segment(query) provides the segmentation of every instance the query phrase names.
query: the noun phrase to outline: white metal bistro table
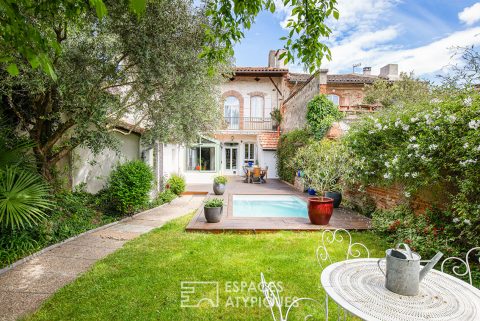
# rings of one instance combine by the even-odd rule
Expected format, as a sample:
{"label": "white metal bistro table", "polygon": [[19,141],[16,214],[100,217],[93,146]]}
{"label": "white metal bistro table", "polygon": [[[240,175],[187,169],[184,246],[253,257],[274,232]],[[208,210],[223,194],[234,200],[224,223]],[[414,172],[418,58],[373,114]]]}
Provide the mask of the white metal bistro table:
{"label": "white metal bistro table", "polygon": [[419,294],[411,297],[398,295],[384,288],[385,278],[377,266],[378,259],[353,259],[332,264],[323,270],[321,277],[321,282],[327,294],[327,319],[328,317],[328,296],[348,312],[365,320],[372,321],[415,321],[419,320],[452,321],[461,321],[480,320],[480,291],[466,282],[436,270],[431,270],[421,282]]}

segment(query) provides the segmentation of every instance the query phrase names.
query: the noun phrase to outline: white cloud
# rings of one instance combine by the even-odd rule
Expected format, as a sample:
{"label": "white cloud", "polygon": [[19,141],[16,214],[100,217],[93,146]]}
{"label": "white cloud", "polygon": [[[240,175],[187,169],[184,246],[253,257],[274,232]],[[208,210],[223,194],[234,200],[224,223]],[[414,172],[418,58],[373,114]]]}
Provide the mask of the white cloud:
{"label": "white cloud", "polygon": [[480,2],[478,2],[473,5],[469,7],[467,7],[462,11],[458,14],[459,19],[464,23],[468,25],[471,25],[479,21],[480,21]]}
{"label": "white cloud", "polygon": [[[476,27],[453,33],[441,39],[434,41],[423,46],[408,49],[394,48],[384,45],[378,45],[370,49],[361,46],[361,41],[359,44],[353,43],[346,45],[340,45],[332,47],[333,60],[327,65],[331,72],[337,72],[345,69],[358,62],[368,62],[368,66],[372,66],[372,74],[378,74],[381,67],[389,63],[394,63],[399,64],[400,71],[408,72],[413,71],[417,76],[429,74],[439,71],[444,67],[456,61],[451,61],[452,57],[451,48],[457,46],[480,45],[480,27]],[[385,41],[390,40],[386,36]],[[381,35],[382,31],[376,32]],[[382,38],[378,36],[377,40]]]}

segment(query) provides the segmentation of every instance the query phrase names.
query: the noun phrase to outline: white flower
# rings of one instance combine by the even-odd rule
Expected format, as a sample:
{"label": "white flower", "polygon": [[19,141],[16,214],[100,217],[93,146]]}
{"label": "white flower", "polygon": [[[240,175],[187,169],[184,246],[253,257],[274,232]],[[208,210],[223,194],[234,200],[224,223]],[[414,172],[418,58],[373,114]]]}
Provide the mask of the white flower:
{"label": "white flower", "polygon": [[367,133],[372,134],[376,133],[375,132],[374,130],[371,130]]}
{"label": "white flower", "polygon": [[419,118],[414,117],[409,120],[413,123],[414,123],[419,120],[417,119]]}
{"label": "white flower", "polygon": [[452,115],[451,116],[450,114],[449,119],[451,122],[455,122],[456,118],[457,120],[456,116]]}
{"label": "white flower", "polygon": [[410,175],[410,173],[406,172],[405,174],[404,172],[404,177],[409,177]]}
{"label": "white flower", "polygon": [[467,144],[466,142],[463,146],[464,149],[467,149],[469,146],[468,142]]}
{"label": "white flower", "polygon": [[400,119],[397,119],[395,122],[395,127],[398,127],[402,125],[402,123]]}
{"label": "white flower", "polygon": [[375,128],[379,129],[380,131],[382,129],[382,125],[379,123],[375,123]]}
{"label": "white flower", "polygon": [[438,146],[437,144],[431,144],[429,147],[430,150],[436,150]]}
{"label": "white flower", "polygon": [[404,195],[408,198],[412,195],[408,192],[405,192]]}
{"label": "white flower", "polygon": [[414,178],[415,178],[419,175],[418,172],[414,172],[410,175]]}
{"label": "white flower", "polygon": [[465,224],[470,225],[471,225],[471,221],[469,219],[465,219],[464,222]]}
{"label": "white flower", "polygon": [[480,151],[480,145],[478,146],[477,146],[475,150],[478,151]]}
{"label": "white flower", "polygon": [[387,168],[390,167],[390,163],[387,161],[384,163]]}
{"label": "white flower", "polygon": [[413,156],[412,152],[411,154],[410,152],[407,156],[410,158]]}
{"label": "white flower", "polygon": [[440,127],[439,126],[435,126],[433,129],[436,131],[439,131],[440,129]]}
{"label": "white flower", "polygon": [[459,218],[455,218],[451,221],[453,221],[453,223],[457,223],[461,221],[460,220]]}
{"label": "white flower", "polygon": [[413,136],[409,138],[409,141],[412,142],[416,141],[416,137],[414,136]]}
{"label": "white flower", "polygon": [[468,127],[472,129],[476,129],[475,130],[479,128],[480,126],[480,120],[476,121],[477,120],[472,120],[468,123]]}
{"label": "white flower", "polygon": [[402,127],[404,131],[408,131],[409,129],[409,125],[403,125]]}
{"label": "white flower", "polygon": [[392,176],[388,173],[386,173],[382,176],[386,179],[388,179]]}
{"label": "white flower", "polygon": [[471,106],[472,104],[472,98],[470,97],[468,97],[463,100],[465,101],[463,101],[465,106]]}
{"label": "white flower", "polygon": [[477,162],[477,160],[468,159],[464,161],[461,161],[459,162],[461,166],[465,166],[471,163],[472,164],[478,163]]}

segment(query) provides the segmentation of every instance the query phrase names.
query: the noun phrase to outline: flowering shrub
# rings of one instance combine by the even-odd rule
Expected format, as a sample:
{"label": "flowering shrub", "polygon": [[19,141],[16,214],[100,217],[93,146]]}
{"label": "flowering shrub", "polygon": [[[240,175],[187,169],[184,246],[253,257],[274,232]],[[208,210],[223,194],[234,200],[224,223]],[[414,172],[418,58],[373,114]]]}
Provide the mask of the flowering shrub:
{"label": "flowering shrub", "polygon": [[351,173],[355,181],[365,185],[369,184],[386,186],[400,183],[405,189],[404,196],[408,199],[421,189],[430,189],[434,186],[442,186],[449,196],[444,201],[445,208],[452,211],[451,224],[463,224],[455,240],[466,240],[477,246],[480,240],[480,94],[473,90],[463,90],[449,96],[445,95],[440,99],[389,109],[365,119],[352,128],[345,140],[352,162]]}

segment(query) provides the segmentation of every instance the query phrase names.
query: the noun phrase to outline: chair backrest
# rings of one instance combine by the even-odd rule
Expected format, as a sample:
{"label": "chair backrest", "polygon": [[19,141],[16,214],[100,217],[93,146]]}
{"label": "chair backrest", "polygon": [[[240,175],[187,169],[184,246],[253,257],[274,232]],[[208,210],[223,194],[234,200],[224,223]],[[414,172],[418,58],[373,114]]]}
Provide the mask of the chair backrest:
{"label": "chair backrest", "polygon": [[261,171],[262,170],[258,167],[255,167],[253,170],[253,176],[256,177],[260,177]]}
{"label": "chair backrest", "polygon": [[358,258],[362,256],[362,253],[365,253],[367,258],[370,258],[370,252],[368,248],[363,244],[358,242],[353,242],[351,234],[347,230],[343,229],[337,229],[333,231],[331,230],[324,230],[321,235],[321,239],[320,244],[317,248],[315,252],[316,258],[318,263],[322,268],[322,269],[328,265],[333,263],[332,259],[330,254],[329,247],[335,243],[342,243],[346,239],[348,245],[345,257],[346,260],[354,258]]}
{"label": "chair backrest", "polygon": [[[466,252],[465,259],[458,257],[449,257],[444,260],[441,265],[441,271],[444,272],[446,267],[451,267],[451,271],[455,276],[460,277],[468,277],[470,285],[473,285],[471,266],[472,260],[473,257],[473,261],[478,261],[480,264],[480,257],[478,257],[480,253],[480,247],[475,247]],[[474,253],[477,251],[477,258],[474,258]]]}
{"label": "chair backrest", "polygon": [[[307,298],[297,298],[290,303],[292,304],[284,306],[287,308],[285,315],[283,313],[283,303],[285,303],[280,296],[280,291],[277,286],[275,282],[271,281],[270,282],[266,282],[263,272],[260,276],[261,280],[260,283],[262,291],[265,297],[267,303],[271,311],[272,317],[274,321],[288,321],[288,317],[290,312],[293,307],[297,307],[299,302],[304,301],[311,301],[317,303],[321,303],[315,299]],[[304,318],[304,320],[307,320],[313,316],[309,315]]]}

